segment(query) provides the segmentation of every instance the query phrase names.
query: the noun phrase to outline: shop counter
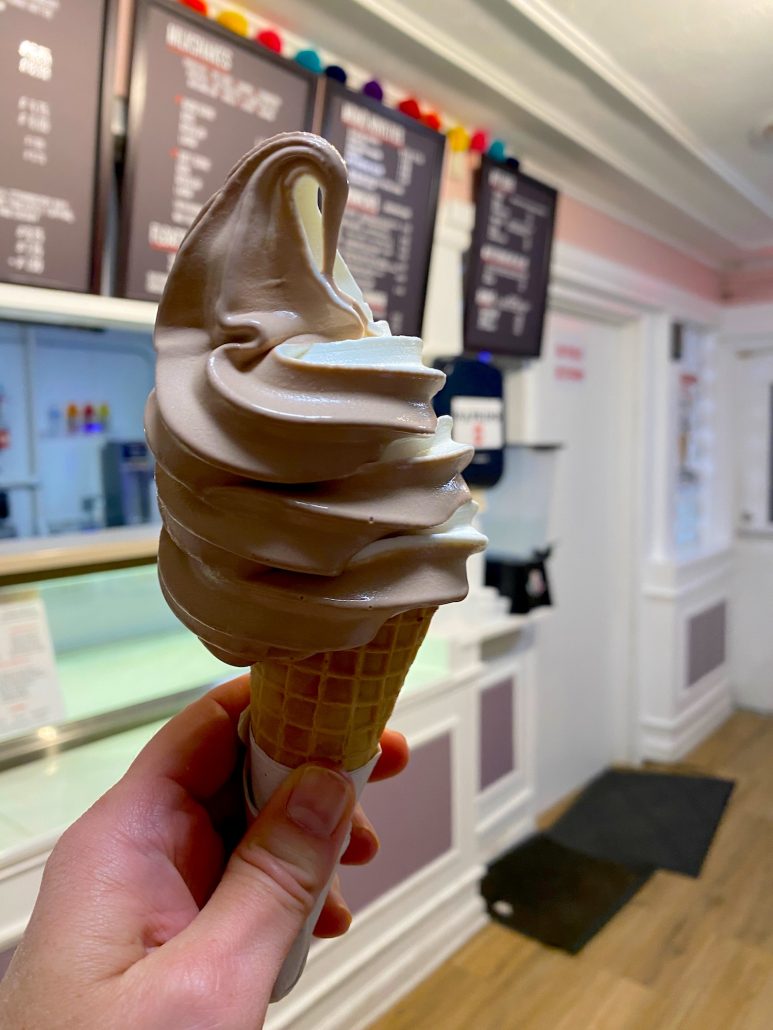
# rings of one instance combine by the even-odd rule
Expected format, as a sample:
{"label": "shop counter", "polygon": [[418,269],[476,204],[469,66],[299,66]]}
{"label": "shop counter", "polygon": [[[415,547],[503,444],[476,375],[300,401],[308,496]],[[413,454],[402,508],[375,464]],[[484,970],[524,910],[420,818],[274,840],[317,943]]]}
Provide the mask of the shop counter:
{"label": "shop counter", "polygon": [[[484,863],[532,827],[533,769],[530,751],[535,620],[507,615],[505,602],[489,589],[478,589],[463,603],[440,610],[410,672],[391,723],[408,737],[413,759],[401,777],[366,788],[364,802],[383,842],[381,852],[370,866],[343,870],[343,887],[356,918],[350,932],[339,941],[314,942],[303,981],[287,999],[271,1008],[267,1026],[277,1029],[363,1025],[474,933],[485,920],[478,884]],[[112,539],[109,558],[102,538],[75,562],[58,558],[47,571],[41,558],[3,577],[0,563],[0,605],[21,596],[35,599],[43,609],[53,648],[59,696],[59,718],[13,734],[6,725],[0,744],[0,971],[23,932],[38,890],[45,862],[60,833],[120,777],[139,750],[169,716],[216,683],[238,672],[215,659],[169,612],[158,588],[152,542],[131,533]]]}

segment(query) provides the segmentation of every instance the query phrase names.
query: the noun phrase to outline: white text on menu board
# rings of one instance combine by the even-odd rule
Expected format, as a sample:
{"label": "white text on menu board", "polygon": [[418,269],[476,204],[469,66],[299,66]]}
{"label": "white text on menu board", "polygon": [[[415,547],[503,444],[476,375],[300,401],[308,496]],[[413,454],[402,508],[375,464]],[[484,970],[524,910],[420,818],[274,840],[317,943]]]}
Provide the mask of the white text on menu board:
{"label": "white text on menu board", "polygon": [[375,319],[386,318],[392,301],[391,331],[398,334],[403,330],[402,314],[396,306],[407,291],[413,242],[413,212],[410,205],[402,202],[411,184],[415,168],[425,165],[426,155],[407,144],[405,127],[353,103],[343,102],[340,118],[347,130],[344,155],[349,171],[351,186],[342,236],[342,249],[351,270],[372,309]]}
{"label": "white text on menu board", "polygon": [[[476,323],[479,330],[490,333],[508,331],[517,337],[523,333],[532,304],[522,295],[528,292],[531,264],[530,256],[539,219],[547,216],[549,210],[546,206],[518,194],[518,182],[514,176],[494,168],[489,171],[488,179],[490,202],[486,227],[486,241],[482,244],[480,252],[481,267],[480,282],[475,295]],[[521,241],[517,250],[513,249],[514,238]]]}
{"label": "white text on menu board", "polygon": [[[17,188],[0,188],[0,217],[20,223],[15,228],[14,252],[8,259],[8,265],[16,271],[39,275],[46,271],[46,237],[45,220],[60,221],[71,225],[76,219],[68,200]],[[16,124],[19,134],[18,143],[23,161],[28,164],[44,167],[48,164],[48,140],[52,130],[51,108],[47,100],[33,95],[34,82],[50,83],[54,74],[54,62],[51,48],[26,38],[18,45],[18,73],[32,80],[18,95]],[[58,12],[59,2],[41,2],[18,0],[17,5],[26,13],[50,20]]]}
{"label": "white text on menu board", "polygon": [[[181,57],[185,75],[185,89],[192,95],[182,94],[175,98],[179,110],[176,145],[172,152],[174,160],[172,203],[169,222],[150,221],[148,228],[148,242],[154,249],[167,251],[167,270],[163,273],[151,270],[146,273],[146,290],[160,296],[179,244],[207,198],[206,177],[212,170],[212,159],[206,152],[206,144],[218,116],[218,104],[237,110],[270,124],[276,121],[283,100],[278,94],[233,75],[234,53],[232,48],[216,39],[202,35],[184,25],[170,21],[166,27],[166,48]],[[253,142],[266,135],[260,131]]]}

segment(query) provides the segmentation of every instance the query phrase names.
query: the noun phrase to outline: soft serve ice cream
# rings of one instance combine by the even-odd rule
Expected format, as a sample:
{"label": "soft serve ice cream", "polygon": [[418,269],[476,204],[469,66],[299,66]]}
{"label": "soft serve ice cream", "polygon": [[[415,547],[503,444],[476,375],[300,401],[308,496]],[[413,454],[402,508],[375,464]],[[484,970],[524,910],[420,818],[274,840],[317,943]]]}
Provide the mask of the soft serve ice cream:
{"label": "soft serve ice cream", "polygon": [[180,247],[159,307],[154,338],[158,355],[156,386],[147,403],[146,432],[157,461],[157,481],[163,525],[158,555],[162,590],[175,613],[220,659],[242,667],[278,653],[308,654],[352,648],[372,640],[386,622],[399,613],[461,599],[467,592],[465,560],[486,542],[470,525],[475,509],[460,473],[470,460],[471,450],[452,441],[450,419],[435,417],[430,400],[443,384],[443,373],[422,365],[420,339],[392,336],[386,323],[376,321],[335,247],[348,191],[345,165],[332,145],[308,133],[275,136],[248,154],[200,214]]}

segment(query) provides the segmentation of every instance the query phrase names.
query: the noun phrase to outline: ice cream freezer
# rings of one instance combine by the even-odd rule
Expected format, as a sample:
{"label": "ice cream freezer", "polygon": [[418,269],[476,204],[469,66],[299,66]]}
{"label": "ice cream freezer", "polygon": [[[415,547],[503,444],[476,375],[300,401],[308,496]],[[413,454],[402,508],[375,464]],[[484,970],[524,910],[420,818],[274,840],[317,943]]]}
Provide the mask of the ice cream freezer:
{"label": "ice cream freezer", "polygon": [[[155,565],[155,540],[152,531],[122,529],[71,539],[22,550],[19,542],[0,544],[0,611],[25,628],[25,639],[37,662],[38,678],[26,688],[0,673],[0,970],[21,936],[35,898],[45,860],[61,832],[118,779],[144,744],[171,714],[213,684],[237,672],[219,661],[173,619],[160,594]],[[527,725],[531,628],[496,609],[456,632],[450,619],[427,636],[398,702],[393,724],[407,734],[413,752],[409,769],[394,781],[367,788],[364,800],[382,838],[382,854],[369,868],[344,870],[345,891],[355,914],[355,925],[345,939],[314,944],[303,986],[272,1009],[269,1026],[310,1027],[320,1011],[341,1012],[380,1004],[373,963],[388,975],[391,999],[410,981],[399,939],[413,943],[415,959],[411,972],[425,972],[479,927],[483,918],[477,886],[482,861],[513,832],[523,833],[523,817],[528,819],[531,776]]]}

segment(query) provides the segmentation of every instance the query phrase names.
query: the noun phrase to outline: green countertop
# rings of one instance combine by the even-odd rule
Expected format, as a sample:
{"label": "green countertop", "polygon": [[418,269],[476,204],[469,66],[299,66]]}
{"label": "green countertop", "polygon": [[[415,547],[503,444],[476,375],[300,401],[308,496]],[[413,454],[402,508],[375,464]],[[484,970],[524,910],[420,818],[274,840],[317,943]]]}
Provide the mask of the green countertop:
{"label": "green countertop", "polygon": [[[86,648],[61,655],[57,660],[68,719],[80,719],[159,696],[221,682],[239,671],[218,661],[188,632],[168,632]],[[142,747],[163,723],[155,722],[87,744],[0,773],[0,868],[6,852],[59,834],[119,778]],[[427,637],[408,675],[402,694],[414,694],[442,680],[448,672],[446,640]]]}
{"label": "green countertop", "polygon": [[172,631],[85,648],[60,655],[57,660],[67,719],[75,720],[150,700],[156,697],[217,683],[239,674],[239,670],[216,659],[193,635],[186,631]]}

